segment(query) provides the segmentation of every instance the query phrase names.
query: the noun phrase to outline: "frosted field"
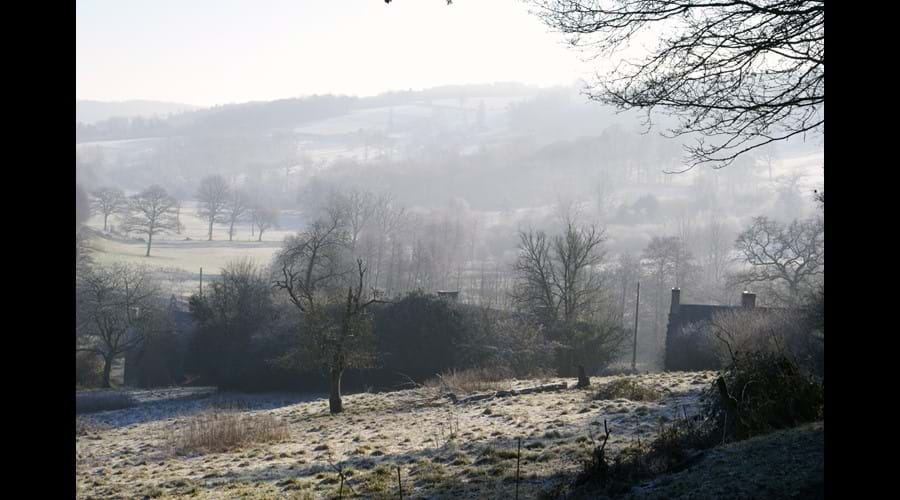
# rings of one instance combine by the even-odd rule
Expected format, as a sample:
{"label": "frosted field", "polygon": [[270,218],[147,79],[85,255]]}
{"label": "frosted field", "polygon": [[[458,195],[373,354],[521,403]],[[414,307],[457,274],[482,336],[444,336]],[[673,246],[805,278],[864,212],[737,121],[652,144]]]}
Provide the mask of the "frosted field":
{"label": "frosted field", "polygon": [[[228,242],[228,226],[223,224],[214,225],[213,241],[207,241],[208,224],[196,216],[196,206],[194,202],[186,202],[181,210],[180,219],[185,228],[178,234],[172,233],[156,235],[153,240],[150,257],[145,257],[146,242],[111,234],[107,237],[93,237],[89,243],[92,257],[98,264],[125,263],[143,265],[158,271],[157,277],[173,288],[173,292],[190,293],[199,286],[199,268],[203,268],[204,278],[216,276],[228,262],[241,258],[248,258],[262,265],[268,264],[281,247],[285,236],[294,233],[302,227],[302,218],[297,212],[285,212],[279,218],[279,228],[265,231],[261,242],[257,241],[258,235],[252,236],[248,222],[235,225],[234,241]],[[102,233],[103,223],[102,216],[93,216],[86,224],[98,233]],[[109,222],[115,227],[121,220],[112,215]]]}
{"label": "frosted field", "polygon": [[[329,416],[326,399],[312,395],[257,395],[223,394],[208,399],[151,403],[128,409],[103,412],[82,417],[91,422],[91,429],[76,437],[76,485],[78,498],[142,497],[185,498],[332,498],[338,495],[339,481],[334,466],[342,467],[347,478],[342,495],[348,498],[397,498],[397,466],[400,466],[405,498],[512,498],[515,486],[516,440],[522,438],[520,497],[533,498],[559,480],[558,472],[577,472],[582,458],[593,448],[606,420],[611,432],[609,447],[615,450],[638,439],[653,438],[661,423],[698,414],[700,392],[712,383],[714,372],[678,372],[640,375],[639,382],[662,393],[658,401],[591,400],[597,385],[617,377],[592,377],[590,390],[570,389],[454,404],[436,390],[426,388],[378,394],[362,393],[344,396],[345,413]],[[216,401],[243,401],[241,415],[270,415],[287,424],[288,436],[281,441],[250,445],[221,452],[174,453],[172,445],[194,416],[212,411]],[[506,381],[503,388],[525,388],[565,379]]]}

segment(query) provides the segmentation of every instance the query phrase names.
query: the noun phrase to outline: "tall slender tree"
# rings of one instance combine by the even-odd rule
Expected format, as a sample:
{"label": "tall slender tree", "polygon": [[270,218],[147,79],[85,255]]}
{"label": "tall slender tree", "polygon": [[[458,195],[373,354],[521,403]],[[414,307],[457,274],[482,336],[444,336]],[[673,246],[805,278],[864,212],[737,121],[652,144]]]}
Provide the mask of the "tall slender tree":
{"label": "tall slender tree", "polygon": [[199,204],[198,215],[208,221],[208,241],[212,241],[213,227],[215,223],[225,222],[224,214],[231,198],[231,190],[227,181],[220,175],[213,175],[203,179],[197,193],[197,197]]}

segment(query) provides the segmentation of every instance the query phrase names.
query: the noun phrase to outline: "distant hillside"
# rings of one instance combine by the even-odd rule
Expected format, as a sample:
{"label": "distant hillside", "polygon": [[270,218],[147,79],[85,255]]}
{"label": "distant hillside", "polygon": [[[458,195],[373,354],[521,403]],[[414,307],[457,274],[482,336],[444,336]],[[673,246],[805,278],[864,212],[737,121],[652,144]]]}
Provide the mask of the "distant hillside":
{"label": "distant hillside", "polygon": [[170,114],[199,109],[198,107],[186,104],[145,100],[133,100],[117,102],[109,102],[86,100],[76,100],[76,122],[91,124],[115,117],[141,117],[145,118],[158,117],[164,117]]}
{"label": "distant hillside", "polygon": [[236,134],[258,133],[275,130],[288,130],[315,122],[346,115],[363,109],[384,108],[407,105],[418,105],[459,108],[468,100],[470,107],[475,99],[499,97],[514,97],[523,98],[539,94],[540,88],[514,83],[497,83],[484,85],[463,85],[436,87],[428,89],[391,92],[369,97],[334,95],[318,95],[269,101],[260,101],[201,108],[180,104],[149,101],[127,101],[119,103],[107,103],[95,101],[76,101],[76,143],[185,135]]}

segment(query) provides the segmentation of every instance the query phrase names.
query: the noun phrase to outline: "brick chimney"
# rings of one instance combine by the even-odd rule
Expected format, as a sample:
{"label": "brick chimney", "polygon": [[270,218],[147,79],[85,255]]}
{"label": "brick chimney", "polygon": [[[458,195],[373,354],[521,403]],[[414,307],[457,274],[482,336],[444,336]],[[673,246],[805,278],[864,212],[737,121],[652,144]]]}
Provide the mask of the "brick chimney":
{"label": "brick chimney", "polygon": [[742,307],[747,308],[754,308],[755,306],[756,294],[748,291],[743,291],[742,296],[741,303]]}
{"label": "brick chimney", "polygon": [[673,288],[671,292],[672,294],[671,299],[670,314],[677,314],[680,309],[680,288]]}

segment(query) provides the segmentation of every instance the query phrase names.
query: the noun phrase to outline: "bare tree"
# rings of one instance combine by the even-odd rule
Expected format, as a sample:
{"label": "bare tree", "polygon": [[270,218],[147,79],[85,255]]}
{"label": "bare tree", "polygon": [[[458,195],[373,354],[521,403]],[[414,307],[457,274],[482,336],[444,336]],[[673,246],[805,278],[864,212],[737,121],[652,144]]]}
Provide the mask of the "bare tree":
{"label": "bare tree", "polygon": [[175,223],[176,229],[175,227],[176,234],[180,234],[185,229],[184,225],[180,221],[180,213],[182,206],[181,200],[176,200],[175,211]]}
{"label": "bare tree", "polygon": [[343,372],[348,368],[360,368],[369,366],[374,362],[370,319],[365,311],[377,299],[363,300],[366,269],[361,259],[356,260],[355,271],[348,261],[349,235],[339,212],[332,211],[328,216],[313,223],[306,231],[286,240],[284,248],[276,259],[280,276],[275,280],[275,286],[286,291],[290,301],[303,316],[302,338],[296,349],[285,356],[286,361],[305,359],[321,364],[328,375],[330,383],[329,409],[332,414],[343,411],[340,387]]}
{"label": "bare tree", "polygon": [[149,258],[153,236],[163,232],[175,230],[177,224],[174,212],[177,201],[166,192],[164,188],[155,185],[130,198],[129,203],[130,212],[123,225],[126,232],[139,232],[147,235],[147,245],[146,256]]}
{"label": "bare tree", "polygon": [[660,340],[664,323],[666,291],[669,286],[678,287],[683,286],[693,270],[693,256],[685,248],[682,240],[676,236],[668,237],[654,237],[645,249],[643,253],[642,259],[647,269],[654,298],[654,319],[653,330],[657,340]]}
{"label": "bare tree", "polygon": [[265,207],[260,205],[256,205],[250,209],[250,217],[252,222],[252,226],[258,230],[258,241],[261,241],[264,231],[276,226],[278,216],[278,212],[276,209]]}
{"label": "bare tree", "polygon": [[220,175],[215,175],[204,178],[201,182],[197,195],[200,204],[198,215],[208,221],[208,241],[212,241],[213,224],[219,222],[224,222],[224,213],[231,198],[231,191],[227,181]]}
{"label": "bare tree", "polygon": [[747,286],[755,284],[765,286],[767,294],[788,305],[793,305],[798,303],[815,289],[818,284],[819,277],[824,275],[824,220],[818,216],[808,220],[795,220],[787,226],[765,217],[756,217],[748,228],[739,235],[734,246],[745,262],[749,265],[749,269],[732,275],[730,279],[732,283]]}
{"label": "bare tree", "polygon": [[108,231],[108,217],[114,214],[127,212],[128,206],[128,201],[121,189],[110,187],[104,187],[91,192],[91,208],[93,212],[103,215],[104,227],[104,231]]}
{"label": "bare tree", "polygon": [[109,267],[95,267],[80,275],[77,282],[77,308],[76,323],[77,352],[92,352],[103,359],[103,387],[110,387],[110,372],[114,360],[142,342],[158,299],[158,289],[152,282],[147,271],[142,268],[123,265],[116,265]]}
{"label": "bare tree", "polygon": [[235,224],[245,216],[250,209],[246,196],[241,190],[232,190],[227,203],[224,209],[224,220],[229,223],[229,241],[233,241],[233,237],[235,230]]}
{"label": "bare tree", "polygon": [[607,323],[595,321],[601,309],[603,296],[603,283],[599,267],[603,261],[605,253],[602,248],[604,231],[596,226],[578,227],[572,218],[567,218],[564,233],[551,238],[541,231],[520,231],[519,255],[514,265],[514,273],[519,281],[512,294],[512,299],[520,309],[531,311],[535,321],[547,328],[552,340],[562,341],[568,349],[564,371],[574,368],[576,353],[574,348],[579,341],[589,338],[596,340],[620,332],[599,328]]}
{"label": "bare tree", "polygon": [[703,290],[706,294],[705,299],[727,304],[727,298],[730,293],[727,288],[726,275],[733,260],[730,256],[733,249],[734,236],[726,225],[718,212],[710,211],[702,230],[698,254],[700,264],[703,270]]}
{"label": "bare tree", "polygon": [[375,212],[376,196],[368,190],[351,189],[343,193],[334,193],[332,203],[336,203],[343,212],[343,217],[347,225],[349,231],[351,251],[355,251],[361,234],[364,230]]}
{"label": "bare tree", "polygon": [[621,291],[619,309],[618,313],[623,325],[630,325],[632,322],[625,322],[625,318],[633,312],[633,308],[628,305],[634,301],[634,292],[638,282],[641,278],[641,266],[640,259],[630,253],[621,254],[612,273],[612,278],[617,289]]}
{"label": "bare tree", "polygon": [[659,109],[678,118],[678,124],[668,131],[675,135],[700,134],[695,145],[686,146],[689,168],[704,162],[723,168],[744,152],[798,135],[824,134],[824,0],[774,0],[768,1],[727,0],[716,2],[693,0],[532,0],[536,14],[551,28],[565,34],[572,45],[591,51],[594,56],[612,56],[633,44],[635,38],[648,27],[661,28],[657,46],[637,60],[623,60],[600,78],[589,92],[590,98],[624,109],[646,110],[648,123],[653,110]]}

